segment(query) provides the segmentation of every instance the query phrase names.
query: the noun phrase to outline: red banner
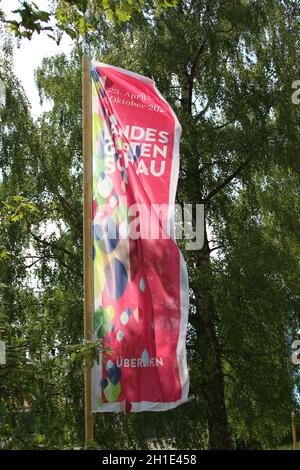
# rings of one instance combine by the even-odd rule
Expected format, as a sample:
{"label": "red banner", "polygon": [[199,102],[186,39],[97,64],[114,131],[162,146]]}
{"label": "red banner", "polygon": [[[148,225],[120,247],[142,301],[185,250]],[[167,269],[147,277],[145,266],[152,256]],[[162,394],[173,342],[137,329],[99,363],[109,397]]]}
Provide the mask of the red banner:
{"label": "red banner", "polygon": [[179,168],[179,144],[181,127],[172,109],[156,88],[153,81],[141,75],[101,63],[93,63],[92,68],[93,177],[93,218],[94,300],[94,340],[102,339],[109,352],[100,354],[98,363],[93,368],[93,412],[120,411],[159,411],[171,409],[187,401],[189,386],[185,342],[188,312],[188,284],[186,266],[175,241],[174,230],[174,207]]}

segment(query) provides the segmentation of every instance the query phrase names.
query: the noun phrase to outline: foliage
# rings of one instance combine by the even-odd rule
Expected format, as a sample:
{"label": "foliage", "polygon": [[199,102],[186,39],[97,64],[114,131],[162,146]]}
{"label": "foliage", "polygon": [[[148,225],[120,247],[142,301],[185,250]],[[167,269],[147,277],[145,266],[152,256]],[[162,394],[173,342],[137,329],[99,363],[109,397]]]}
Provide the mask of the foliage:
{"label": "foliage", "polygon": [[[54,9],[49,7],[49,11],[40,10],[34,2],[22,1],[20,7],[11,12],[21,15],[20,21],[14,20],[5,20],[10,26],[11,31],[19,38],[24,38],[31,39],[33,32],[49,31],[48,36],[56,40],[59,44],[63,32],[67,33],[73,40],[84,35],[87,31],[94,30],[96,25],[95,18],[98,18],[100,15],[112,24],[129,21],[134,13],[140,11],[145,4],[145,0],[95,0],[91,1],[85,0],[56,0],[50,3],[54,4]],[[178,0],[155,0],[149,2],[156,11],[175,6]]]}
{"label": "foliage", "polygon": [[[183,126],[178,202],[204,203],[206,208],[206,235],[204,247],[200,251],[183,253],[188,261],[191,292],[191,305],[188,341],[188,357],[191,380],[190,402],[170,412],[121,415],[96,415],[95,420],[95,439],[99,448],[146,448],[150,438],[159,446],[170,440],[176,448],[274,448],[289,437],[291,411],[297,407],[295,391],[299,385],[299,372],[290,362],[290,348],[300,324],[299,207],[299,127],[300,107],[291,102],[292,84],[299,76],[299,6],[294,1],[266,0],[240,0],[236,2],[181,0],[175,8],[156,10],[147,2],[131,15],[130,22],[108,22],[101,12],[90,12],[94,29],[88,28],[69,59],[63,55],[45,59],[35,75],[41,98],[51,99],[53,107],[36,122],[32,121],[24,94],[6,62],[3,74],[7,87],[6,105],[1,111],[1,169],[0,200],[11,206],[5,210],[6,222],[1,226],[0,245],[7,254],[1,261],[1,329],[12,351],[10,367],[0,369],[6,383],[1,386],[2,436],[7,446],[22,448],[83,446],[83,405],[82,356],[71,355],[80,351],[83,336],[82,255],[81,56],[83,49],[102,61],[127,68],[154,78],[160,90],[172,105]],[[10,220],[20,204],[24,203],[20,220]],[[31,411],[24,414],[24,399]],[[25,256],[31,256],[29,266],[25,264]]]}

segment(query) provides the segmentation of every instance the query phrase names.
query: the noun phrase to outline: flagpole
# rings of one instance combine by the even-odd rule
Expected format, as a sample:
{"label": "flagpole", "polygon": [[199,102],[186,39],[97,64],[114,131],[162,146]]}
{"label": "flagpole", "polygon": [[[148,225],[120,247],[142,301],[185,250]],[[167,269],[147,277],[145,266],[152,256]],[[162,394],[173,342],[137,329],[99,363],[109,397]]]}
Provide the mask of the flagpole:
{"label": "flagpole", "polygon": [[295,419],[295,412],[292,412],[291,416],[292,422],[292,430],[293,446],[293,450],[297,450],[297,433]]}
{"label": "flagpole", "polygon": [[[90,64],[88,56],[84,54],[82,57],[82,77],[83,133],[83,254],[84,276],[84,338],[86,343],[92,340],[92,322],[93,302],[92,279],[92,236],[91,232],[92,212],[92,140],[91,113],[91,89]],[[85,445],[93,439],[92,391],[92,366],[86,359],[85,364]]]}

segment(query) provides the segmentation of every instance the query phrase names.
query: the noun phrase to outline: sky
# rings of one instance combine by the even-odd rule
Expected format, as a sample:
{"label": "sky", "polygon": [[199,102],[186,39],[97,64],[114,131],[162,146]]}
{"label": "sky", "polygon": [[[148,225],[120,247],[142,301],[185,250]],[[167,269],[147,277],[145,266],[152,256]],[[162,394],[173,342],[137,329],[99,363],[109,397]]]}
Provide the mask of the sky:
{"label": "sky", "polygon": [[[34,79],[34,72],[37,67],[41,65],[42,59],[62,52],[69,53],[72,47],[72,40],[65,34],[59,46],[56,45],[55,41],[49,38],[46,33],[37,34],[35,32],[31,40],[22,39],[18,48],[17,42],[14,38],[14,70],[16,75],[22,83],[28,98],[31,104],[32,114],[34,117],[38,117],[42,111],[49,109],[50,103],[45,102],[41,108],[38,92]],[[6,15],[7,19],[14,19],[19,20],[21,16],[10,13],[17,8],[20,3],[18,0],[0,0],[0,6]],[[45,10],[49,10],[48,4],[48,0],[34,0],[38,7]]]}

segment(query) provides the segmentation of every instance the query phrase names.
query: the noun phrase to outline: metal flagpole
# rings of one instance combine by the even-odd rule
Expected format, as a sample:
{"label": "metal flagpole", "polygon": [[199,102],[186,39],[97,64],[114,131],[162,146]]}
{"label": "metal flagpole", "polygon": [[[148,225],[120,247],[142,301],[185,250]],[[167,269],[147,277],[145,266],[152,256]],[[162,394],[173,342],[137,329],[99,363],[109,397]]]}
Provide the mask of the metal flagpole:
{"label": "metal flagpole", "polygon": [[[83,117],[83,250],[84,272],[84,336],[85,342],[92,341],[92,318],[93,306],[92,249],[92,235],[91,231],[92,211],[92,137],[91,114],[91,88],[90,65],[89,59],[87,55],[82,55],[82,75]],[[85,445],[89,441],[93,440],[93,426],[92,403],[92,366],[86,359],[85,364]]]}

